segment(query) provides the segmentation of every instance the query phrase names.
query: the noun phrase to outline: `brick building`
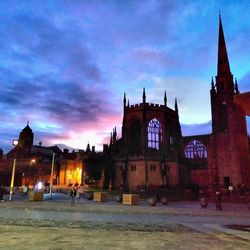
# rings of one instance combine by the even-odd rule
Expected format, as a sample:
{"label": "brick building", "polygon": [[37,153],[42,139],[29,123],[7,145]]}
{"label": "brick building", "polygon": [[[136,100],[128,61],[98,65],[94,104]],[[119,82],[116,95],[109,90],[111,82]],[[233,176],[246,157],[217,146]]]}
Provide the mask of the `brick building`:
{"label": "brick building", "polygon": [[14,159],[16,159],[15,175],[15,179],[14,186],[27,185],[34,185],[37,180],[41,180],[45,183],[50,183],[52,156],[55,152],[54,171],[53,178],[53,182],[56,183],[59,169],[62,152],[57,146],[46,147],[42,146],[42,142],[37,145],[33,145],[34,134],[28,123],[27,124],[24,129],[20,132],[19,137],[16,141],[18,141],[18,144],[14,146],[7,154],[4,159],[2,158],[0,161],[0,184],[6,186],[10,185]]}
{"label": "brick building", "polygon": [[212,120],[212,133],[207,135],[189,136],[182,136],[179,118],[177,100],[175,102],[175,110],[167,107],[167,97],[165,91],[163,105],[147,103],[145,89],[143,89],[142,103],[134,105],[129,105],[124,94],[122,134],[119,140],[115,128],[112,133],[109,148],[109,153],[113,161],[109,175],[115,189],[122,187],[131,190],[147,189],[164,185],[171,187],[192,185],[196,184],[205,189],[210,190],[229,186],[231,183],[235,186],[242,184],[250,185],[250,165],[249,142],[245,116],[249,114],[249,99],[244,101],[238,101],[239,91],[237,80],[233,78],[230,68],[222,24],[220,16],[219,21],[218,54],[217,75],[212,81],[210,93]]}
{"label": "brick building", "polygon": [[33,186],[38,180],[43,182],[48,185],[51,180],[51,174],[53,154],[54,154],[54,163],[52,179],[53,185],[57,185],[61,187],[67,187],[72,184],[81,184],[88,180],[88,178],[97,180],[101,179],[102,171],[105,160],[101,152],[96,152],[94,145],[91,150],[89,143],[85,151],[83,150],[69,152],[68,148],[63,150],[56,146],[44,147],[40,141],[39,145],[33,145],[34,134],[28,123],[23,130],[20,132],[17,145],[8,152],[4,159],[2,150],[0,150],[0,184],[2,185],[9,186],[11,178],[14,159],[16,159],[15,178],[14,186],[28,185]]}

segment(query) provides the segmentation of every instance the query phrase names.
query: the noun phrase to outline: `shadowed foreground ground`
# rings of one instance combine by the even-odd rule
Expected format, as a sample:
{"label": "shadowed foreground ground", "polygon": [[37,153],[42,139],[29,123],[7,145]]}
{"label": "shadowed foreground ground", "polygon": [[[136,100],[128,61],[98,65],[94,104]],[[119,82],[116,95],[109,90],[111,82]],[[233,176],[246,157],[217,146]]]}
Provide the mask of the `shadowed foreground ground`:
{"label": "shadowed foreground ground", "polygon": [[175,232],[156,232],[134,231],[124,231],[109,229],[95,229],[73,228],[59,228],[55,225],[54,227],[36,227],[36,223],[31,226],[27,226],[1,225],[0,232],[0,249],[63,249],[147,249],[249,249],[250,245],[250,241],[239,237],[222,233],[204,233],[182,229]]}

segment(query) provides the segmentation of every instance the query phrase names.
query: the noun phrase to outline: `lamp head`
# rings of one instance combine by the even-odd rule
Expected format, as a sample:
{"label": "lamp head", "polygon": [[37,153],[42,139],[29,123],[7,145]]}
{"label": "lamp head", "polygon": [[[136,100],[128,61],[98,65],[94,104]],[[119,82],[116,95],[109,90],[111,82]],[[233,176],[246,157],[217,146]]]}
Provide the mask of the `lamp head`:
{"label": "lamp head", "polygon": [[18,144],[18,140],[16,139],[14,139],[12,143],[13,146],[17,146]]}

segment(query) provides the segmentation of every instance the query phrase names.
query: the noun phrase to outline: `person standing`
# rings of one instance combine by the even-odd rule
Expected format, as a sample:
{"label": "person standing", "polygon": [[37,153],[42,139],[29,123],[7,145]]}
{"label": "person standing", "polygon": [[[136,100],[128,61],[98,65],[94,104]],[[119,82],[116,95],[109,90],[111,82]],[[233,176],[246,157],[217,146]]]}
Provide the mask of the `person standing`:
{"label": "person standing", "polygon": [[233,186],[231,182],[230,185],[228,187],[229,193],[230,191],[230,196],[232,197],[234,187],[233,189]]}
{"label": "person standing", "polygon": [[80,197],[80,190],[79,189],[81,188],[76,188],[76,197],[79,201]]}
{"label": "person standing", "polygon": [[2,185],[0,188],[0,201],[5,201],[3,200],[4,190],[4,189]]}
{"label": "person standing", "polygon": [[73,186],[70,192],[71,200],[71,206],[75,206],[75,202],[76,194],[77,193],[75,188]]}
{"label": "person standing", "polygon": [[222,197],[221,192],[217,191],[215,195],[216,205],[216,210],[222,210],[221,201],[222,203]]}

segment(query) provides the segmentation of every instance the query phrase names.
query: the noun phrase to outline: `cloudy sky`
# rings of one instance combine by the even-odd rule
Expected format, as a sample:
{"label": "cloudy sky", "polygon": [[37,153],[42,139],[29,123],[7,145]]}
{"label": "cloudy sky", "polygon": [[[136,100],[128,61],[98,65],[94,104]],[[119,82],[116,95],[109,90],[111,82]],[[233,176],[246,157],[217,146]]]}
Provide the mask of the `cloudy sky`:
{"label": "cloudy sky", "polygon": [[0,146],[6,151],[10,149],[12,140],[18,137],[20,131],[28,121],[35,134],[35,144],[42,140],[43,145],[65,144],[75,148],[85,149],[88,142],[101,150],[103,143],[108,142],[109,134],[115,125],[120,132],[122,117],[123,95],[125,91],[131,104],[141,103],[142,89],[146,88],[147,102],[163,103],[164,90],[167,91],[169,107],[173,107],[174,98],[178,97],[180,118],[183,135],[211,133],[211,118],[209,92],[211,77],[216,75],[217,60],[218,14],[221,11],[231,70],[238,81],[241,92],[250,91],[250,17],[250,1],[225,1],[145,0],[92,0],[70,1],[66,0],[36,1],[0,0],[0,100]]}

